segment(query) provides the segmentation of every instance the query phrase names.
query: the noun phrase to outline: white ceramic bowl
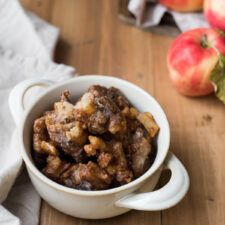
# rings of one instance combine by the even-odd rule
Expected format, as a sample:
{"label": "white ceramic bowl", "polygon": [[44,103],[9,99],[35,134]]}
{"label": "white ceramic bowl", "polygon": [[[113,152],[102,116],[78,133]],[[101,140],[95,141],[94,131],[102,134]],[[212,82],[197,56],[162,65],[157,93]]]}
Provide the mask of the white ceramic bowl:
{"label": "white ceramic bowl", "polygon": [[[112,77],[104,76],[96,76],[84,76],[78,77],[58,83],[47,80],[39,79],[30,79],[20,83],[10,92],[9,103],[11,112],[19,130],[19,139],[21,154],[26,165],[31,180],[34,186],[43,199],[44,199],[52,206],[60,211],[73,216],[82,218],[93,219],[107,218],[123,214],[131,209],[152,211],[165,209],[173,206],[179,202],[187,192],[189,185],[189,178],[185,169],[178,159],[172,153],[168,153],[170,141],[170,131],[167,119],[162,109],[155,99],[142,89],[133,84],[123,80]],[[53,103],[58,100],[61,93],[66,89],[70,91],[73,101],[79,98],[92,84],[98,84],[108,87],[113,86],[119,88],[131,103],[141,112],[151,112],[160,128],[160,130],[157,141],[157,153],[156,158],[152,166],[142,176],[128,184],[113,189],[98,191],[85,191],[72,189],[58,184],[44,176],[36,167],[31,156],[32,128],[34,120],[40,116],[44,111],[53,107]],[[28,89],[34,86],[50,86],[34,102],[32,106],[24,110],[23,103],[24,95]],[[157,183],[161,173],[164,168],[171,170],[171,177],[168,183],[163,187],[156,191],[152,191]]]}

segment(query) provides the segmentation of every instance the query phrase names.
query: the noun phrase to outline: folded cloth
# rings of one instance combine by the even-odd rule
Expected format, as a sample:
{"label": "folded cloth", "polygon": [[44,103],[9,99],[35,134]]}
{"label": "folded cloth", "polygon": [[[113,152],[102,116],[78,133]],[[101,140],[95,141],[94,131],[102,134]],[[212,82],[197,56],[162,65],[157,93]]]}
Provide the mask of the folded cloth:
{"label": "folded cloth", "polygon": [[[34,225],[38,224],[40,202],[40,198],[32,186],[24,169],[22,169],[22,160],[18,150],[16,126],[10,114],[8,104],[8,96],[12,88],[19,82],[27,78],[35,77],[53,79],[56,81],[64,80],[76,75],[75,69],[69,66],[56,64],[52,60],[56,43],[59,35],[59,30],[55,27],[47,23],[31,13],[24,11],[17,0],[0,0],[0,92],[0,99],[1,97],[0,111],[0,200],[0,225]],[[38,95],[37,90],[29,91],[29,100],[33,100]]]}
{"label": "folded cloth", "polygon": [[159,25],[160,22],[165,13],[167,12],[172,15],[173,18],[176,24],[182,33],[183,32],[184,32],[191,29],[209,27],[208,23],[205,19],[204,14],[201,12],[185,13],[181,13],[170,10],[159,3],[158,4],[156,0],[130,0],[129,3],[128,8],[131,13],[135,15],[136,19],[136,25],[142,28],[145,28],[154,26]]}

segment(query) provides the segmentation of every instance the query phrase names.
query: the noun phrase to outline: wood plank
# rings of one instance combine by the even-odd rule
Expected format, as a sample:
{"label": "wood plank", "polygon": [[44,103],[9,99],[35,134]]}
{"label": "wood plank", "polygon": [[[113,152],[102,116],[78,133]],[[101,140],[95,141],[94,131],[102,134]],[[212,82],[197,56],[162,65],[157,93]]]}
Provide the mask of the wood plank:
{"label": "wood plank", "polygon": [[167,51],[173,39],[143,31],[137,28],[120,23],[117,17],[118,1],[102,0],[22,0],[24,7],[36,13],[42,18],[59,27],[61,31],[59,42],[56,51],[56,61],[76,67],[80,74],[103,74],[116,76],[130,81],[145,89],[157,99],[165,110],[171,126],[171,149],[181,160],[189,172],[191,181],[191,187],[186,198],[175,207],[162,212],[162,216],[157,212],[141,212],[133,211],[118,217],[101,221],[82,220],[67,216],[50,207],[47,203],[43,202],[40,220],[40,225],[59,224],[129,224],[136,225],[140,224],[167,225],[187,225],[191,224],[202,225],[225,225],[225,193],[224,189],[225,181],[225,156],[224,152],[225,129],[225,106],[213,96],[209,96],[201,98],[189,98],[179,95],[173,88],[169,79],[166,64],[166,57]]}
{"label": "wood plank", "polygon": [[214,95],[198,98],[189,98],[178,94],[172,86],[169,80],[166,65],[166,49],[169,48],[170,42],[159,36],[153,36],[154,46],[153,55],[153,60],[155,79],[155,94],[156,98],[164,108],[169,120],[171,128],[171,146],[170,150],[176,154],[186,167],[190,175],[191,187],[187,196],[182,202],[172,209],[167,210],[162,212],[162,225],[186,225],[193,224],[197,225],[204,224],[204,225],[225,224],[225,190],[224,192],[225,177],[224,173],[225,169],[225,156],[224,152],[225,128],[225,108],[222,102],[216,99]]}
{"label": "wood plank", "polygon": [[[144,32],[144,36],[137,28],[128,26],[120,23],[117,19],[117,2],[103,1],[90,1],[78,1],[54,1],[54,6],[52,11],[44,14],[43,9],[37,8],[32,8],[33,11],[40,15],[45,19],[61,28],[61,32],[59,44],[56,50],[56,61],[68,64],[76,67],[80,74],[103,74],[117,76],[135,82],[140,86],[153,92],[153,77],[149,77],[148,74],[151,73],[151,55],[146,52],[144,48],[149,49],[151,44],[148,37],[151,37],[151,33]],[[109,220],[91,221],[92,224],[127,224],[127,220],[131,224],[147,224],[149,220],[154,225],[160,225],[160,212],[137,212],[133,211],[126,214]],[[40,224],[89,224],[90,221],[78,219],[64,215],[51,207],[47,203],[43,202],[41,213],[41,219]],[[62,20],[60,16],[62,12],[66,12],[66,17]],[[30,0],[24,3],[29,9]],[[82,21],[82,23],[76,23],[76,21]],[[138,46],[142,46],[142,52]],[[49,14],[51,14],[51,19],[49,19]],[[141,53],[145,51],[146,55]],[[122,45],[125,41],[126,45]],[[138,75],[138,81],[136,78]]]}

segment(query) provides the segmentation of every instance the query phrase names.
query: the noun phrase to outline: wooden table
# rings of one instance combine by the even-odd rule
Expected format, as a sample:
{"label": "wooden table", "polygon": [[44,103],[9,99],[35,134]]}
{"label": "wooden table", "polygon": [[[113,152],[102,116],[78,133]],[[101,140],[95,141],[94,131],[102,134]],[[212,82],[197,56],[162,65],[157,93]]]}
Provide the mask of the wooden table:
{"label": "wooden table", "polygon": [[80,74],[102,74],[116,76],[135,83],[147,91],[157,99],[166,112],[171,128],[171,145],[170,149],[183,163],[189,172],[191,185],[189,192],[182,202],[170,209],[160,212],[146,212],[132,211],[124,215],[110,219],[94,221],[78,219],[65,215],[54,209],[43,200],[40,217],[40,225],[70,225],[74,224],[85,225],[90,224],[95,225],[99,224],[108,225],[118,224],[123,225],[225,225],[225,106],[212,95],[199,98],[190,98],[179,95],[172,86],[169,78],[166,63],[167,51],[173,39],[168,37],[156,35],[125,24],[120,23],[117,17],[118,1],[114,0],[21,0],[24,7],[36,13],[42,18],[60,28],[61,33],[55,56],[56,62],[74,66]]}

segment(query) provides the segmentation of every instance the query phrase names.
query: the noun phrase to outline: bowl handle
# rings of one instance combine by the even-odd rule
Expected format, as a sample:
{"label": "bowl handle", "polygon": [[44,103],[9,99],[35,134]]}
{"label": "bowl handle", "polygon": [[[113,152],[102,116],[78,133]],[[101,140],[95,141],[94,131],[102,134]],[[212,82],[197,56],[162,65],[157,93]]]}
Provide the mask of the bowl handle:
{"label": "bowl handle", "polygon": [[44,79],[35,78],[31,78],[23,81],[17,84],[11,91],[9,95],[8,103],[9,105],[10,111],[17,126],[18,126],[25,110],[24,103],[24,98],[27,91],[31,88],[35,86],[39,86],[46,87],[46,88],[54,84],[54,82],[50,80]]}
{"label": "bowl handle", "polygon": [[165,186],[158,190],[152,192],[144,193],[134,193],[130,194],[115,202],[115,205],[119,207],[134,209],[139,210],[153,211],[166,209],[171,207],[177,204],[186,194],[189,187],[189,177],[187,171],[181,163],[172,153],[168,153],[168,155],[164,163],[163,169],[167,169],[171,170],[171,177],[169,181]]}

